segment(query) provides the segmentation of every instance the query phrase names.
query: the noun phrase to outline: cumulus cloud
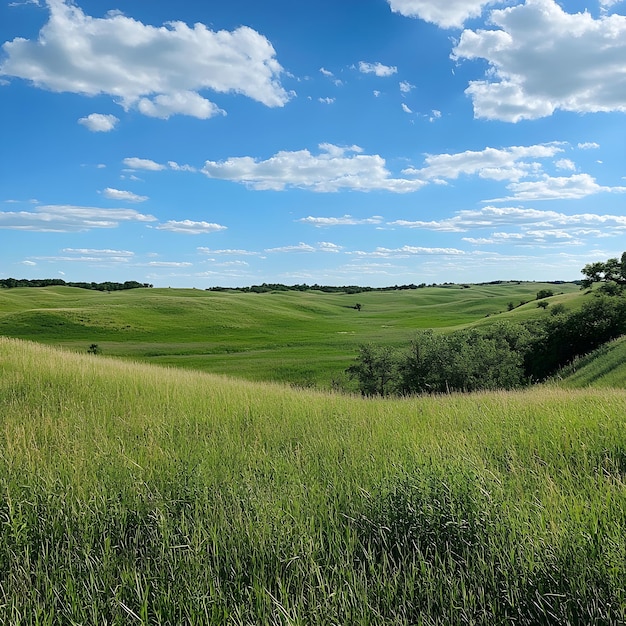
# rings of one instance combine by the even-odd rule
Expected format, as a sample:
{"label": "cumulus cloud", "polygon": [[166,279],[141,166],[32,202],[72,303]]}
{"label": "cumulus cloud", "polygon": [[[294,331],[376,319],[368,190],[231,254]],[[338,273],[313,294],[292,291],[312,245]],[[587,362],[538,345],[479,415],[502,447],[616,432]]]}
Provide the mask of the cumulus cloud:
{"label": "cumulus cloud", "polygon": [[48,0],[49,19],[40,32],[37,40],[17,38],[2,45],[5,58],[0,67],[0,74],[24,79],[32,82],[35,86],[57,92],[72,92],[91,96],[105,94],[110,96],[125,108],[135,108],[146,115],[164,118],[174,114],[184,114],[206,119],[222,112],[220,108],[199,94],[204,90],[222,93],[232,92],[244,95],[270,107],[281,107],[291,98],[279,82],[283,69],[276,59],[274,47],[264,36],[249,27],[241,26],[232,31],[213,31],[200,22],[191,27],[180,21],[170,22],[160,27],[148,25],[117,12],[110,12],[103,18],[90,17],[68,0]]}
{"label": "cumulus cloud", "polygon": [[376,225],[382,223],[382,217],[378,216],[374,216],[370,218],[355,218],[349,215],[345,215],[342,217],[314,217],[310,216],[296,220],[299,222],[312,225],[318,227],[326,227],[350,225]]}
{"label": "cumulus cloud", "polygon": [[570,170],[572,171],[576,170],[576,166],[574,162],[572,160],[568,159],[559,159],[555,164],[556,168],[562,170]]}
{"label": "cumulus cloud", "polygon": [[423,180],[447,180],[456,179],[462,175],[477,175],[484,179],[503,180],[518,180],[535,172],[541,167],[533,160],[553,157],[564,150],[559,142],[527,146],[514,146],[503,148],[494,148],[488,147],[480,151],[467,151],[452,154],[444,153],[436,155],[427,155],[425,159],[425,167],[420,169],[408,168],[404,170],[403,174],[416,177]]}
{"label": "cumulus cloud", "polygon": [[337,244],[330,242],[318,242],[319,250],[323,252],[338,253],[344,248]]}
{"label": "cumulus cloud", "polygon": [[131,169],[135,169],[153,171],[160,171],[166,169],[166,166],[149,159],[145,159],[134,157],[124,158],[123,163],[127,168]]}
{"label": "cumulus cloud", "polygon": [[182,91],[172,94],[160,94],[151,99],[149,98],[141,98],[138,102],[137,107],[140,112],[146,116],[164,119],[168,119],[171,116],[177,114],[189,115],[201,119],[207,119],[218,114],[225,115],[225,112],[214,104],[201,96],[197,92],[189,91]]}
{"label": "cumulus cloud", "polygon": [[475,117],[513,122],[549,116],[558,109],[575,112],[626,111],[626,75],[623,70],[626,59],[626,16],[615,14],[594,19],[589,12],[573,14],[566,13],[554,0],[528,0],[523,4],[491,11],[490,23],[497,28],[486,30],[464,30],[452,54],[452,59],[485,59],[490,66],[484,80],[471,81],[466,91],[473,101]]}
{"label": "cumulus cloud", "polygon": [[301,188],[319,192],[335,192],[341,190],[352,190],[361,191],[384,190],[394,192],[407,192],[414,191],[424,185],[423,181],[398,178],[393,178],[388,170],[384,159],[378,155],[364,155],[358,146],[341,147],[330,144],[320,144],[321,154],[313,155],[308,150],[292,151],[281,151],[263,162],[251,157],[232,157],[224,161],[207,161],[202,170],[207,177],[228,180],[241,183],[258,190],[283,190],[287,188]]}
{"label": "cumulus cloud", "polygon": [[106,198],[114,200],[131,202],[135,202],[137,203],[146,201],[149,198],[146,196],[142,196],[129,191],[115,189],[113,188],[105,188],[102,193]]}
{"label": "cumulus cloud", "polygon": [[108,132],[114,129],[119,120],[116,116],[108,114],[101,114],[93,113],[85,117],[79,119],[78,123],[84,126],[89,130],[93,132]]}
{"label": "cumulus cloud", "polygon": [[34,211],[0,212],[0,229],[5,229],[40,232],[80,232],[98,228],[116,228],[123,222],[142,222],[147,223],[156,221],[156,217],[139,213],[131,209],[107,209],[68,205],[43,205],[37,207]]}
{"label": "cumulus cloud", "polygon": [[361,61],[359,64],[358,68],[361,73],[365,73],[367,74],[372,73],[379,77],[387,77],[397,73],[397,67],[393,66],[388,66],[384,65],[379,62],[373,63],[369,63]]}
{"label": "cumulus cloud", "polygon": [[408,17],[418,18],[435,24],[440,27],[445,28],[461,27],[467,18],[479,17],[484,7],[492,3],[488,0],[447,0],[443,2],[439,0],[387,0],[392,11]]}
{"label": "cumulus cloud", "polygon": [[569,177],[552,177],[545,175],[539,180],[515,182],[508,185],[507,188],[512,191],[511,195],[496,201],[523,200],[579,199],[591,195],[604,192],[622,193],[626,192],[626,187],[608,187],[599,185],[594,178],[587,174],[576,174]]}
{"label": "cumulus cloud", "polygon": [[156,229],[169,231],[179,233],[190,234],[194,235],[201,234],[206,234],[226,230],[227,227],[218,224],[201,221],[182,220],[182,221],[170,220],[157,226]]}
{"label": "cumulus cloud", "polygon": [[405,103],[402,103],[401,105],[402,109],[405,113],[409,113],[409,114],[413,112]]}
{"label": "cumulus cloud", "polygon": [[410,83],[406,81],[402,81],[399,83],[400,91],[404,94],[408,93],[412,90],[416,87]]}

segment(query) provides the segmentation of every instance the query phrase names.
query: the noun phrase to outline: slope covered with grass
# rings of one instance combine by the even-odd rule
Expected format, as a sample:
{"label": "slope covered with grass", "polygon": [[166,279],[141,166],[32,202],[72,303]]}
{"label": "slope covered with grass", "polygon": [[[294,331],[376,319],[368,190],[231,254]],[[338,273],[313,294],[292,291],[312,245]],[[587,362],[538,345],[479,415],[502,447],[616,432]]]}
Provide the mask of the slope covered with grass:
{"label": "slope covered with grass", "polygon": [[525,392],[443,396],[404,400],[371,400],[222,378],[207,374],[65,352],[42,345],[0,338],[0,603],[7,623],[212,624],[619,624],[626,620],[626,393],[615,390],[537,388]]}
{"label": "slope covered with grass", "polygon": [[[435,328],[445,331],[477,323],[486,323],[498,319],[524,319],[549,314],[536,308],[535,296],[539,290],[549,288],[558,294],[549,300],[575,308],[584,297],[575,284],[503,283],[492,285],[473,285],[468,288],[452,285],[404,291],[371,292],[354,295],[316,292],[226,293],[178,289],[139,289],[108,293],[65,287],[0,289],[0,335],[29,339],[85,351],[91,343],[97,343],[105,354],[145,360],[160,364],[234,375],[254,380],[277,380],[302,385],[330,386],[332,379],[341,375],[353,359],[360,344],[369,342],[394,346],[407,344],[416,329]],[[360,312],[353,308],[358,302],[362,307]],[[509,302],[516,308],[509,312]]]}
{"label": "slope covered with grass", "polygon": [[596,387],[609,387],[626,388],[626,337],[622,337],[606,344],[597,350],[579,359],[559,372],[558,381],[560,385],[571,388]]}

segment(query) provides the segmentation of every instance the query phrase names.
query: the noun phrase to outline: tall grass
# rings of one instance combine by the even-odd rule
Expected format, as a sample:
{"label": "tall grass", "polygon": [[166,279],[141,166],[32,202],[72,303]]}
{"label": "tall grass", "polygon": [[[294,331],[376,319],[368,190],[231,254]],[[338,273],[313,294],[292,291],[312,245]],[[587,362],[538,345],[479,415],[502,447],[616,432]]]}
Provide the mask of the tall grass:
{"label": "tall grass", "polygon": [[626,393],[619,391],[536,389],[520,393],[498,393],[392,400],[371,400],[234,380],[62,351],[0,337],[0,622],[17,624],[617,624],[626,620]]}

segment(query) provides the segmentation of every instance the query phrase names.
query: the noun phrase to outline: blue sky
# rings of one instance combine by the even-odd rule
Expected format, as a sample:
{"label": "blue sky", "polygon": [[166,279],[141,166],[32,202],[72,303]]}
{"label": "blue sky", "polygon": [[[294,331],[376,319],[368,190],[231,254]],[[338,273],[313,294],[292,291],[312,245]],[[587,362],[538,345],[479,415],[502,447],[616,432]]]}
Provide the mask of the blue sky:
{"label": "blue sky", "polygon": [[586,263],[619,255],[626,247],[626,2],[622,0],[509,0],[505,2],[477,0],[231,0],[224,2],[146,0],[0,0],[0,276],[23,278],[62,278],[68,281],[134,280],[175,287],[243,286],[265,282],[384,286],[407,283],[478,282],[497,280],[575,280]]}

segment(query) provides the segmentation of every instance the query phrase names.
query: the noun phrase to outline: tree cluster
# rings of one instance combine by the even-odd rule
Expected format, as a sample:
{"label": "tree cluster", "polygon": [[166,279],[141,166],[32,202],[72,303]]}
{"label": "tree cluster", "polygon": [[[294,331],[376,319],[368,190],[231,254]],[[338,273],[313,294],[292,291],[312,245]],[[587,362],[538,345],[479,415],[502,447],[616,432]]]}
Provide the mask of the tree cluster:
{"label": "tree cluster", "polygon": [[361,346],[354,363],[347,370],[348,375],[357,381],[359,391],[366,396],[383,395],[398,395],[503,389],[510,389],[545,380],[574,359],[593,350],[626,332],[626,298],[599,294],[577,311],[568,313],[560,307],[557,314],[531,322],[515,323],[498,322],[483,329],[473,329],[444,334],[430,330],[420,331],[404,349],[394,349],[370,344]]}
{"label": "tree cluster", "polygon": [[0,288],[34,287],[65,286],[102,291],[116,291],[140,288],[150,288],[154,285],[146,283],[140,283],[136,281],[126,281],[123,283],[109,281],[100,283],[92,282],[67,282],[61,279],[22,279],[9,278],[5,279],[0,279]]}

